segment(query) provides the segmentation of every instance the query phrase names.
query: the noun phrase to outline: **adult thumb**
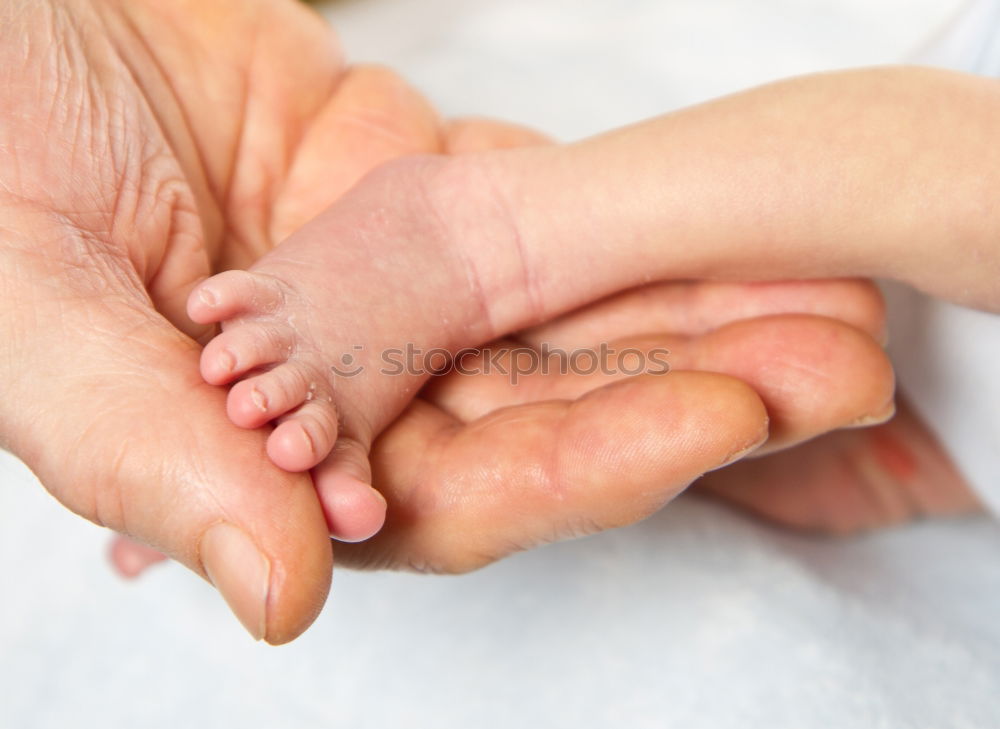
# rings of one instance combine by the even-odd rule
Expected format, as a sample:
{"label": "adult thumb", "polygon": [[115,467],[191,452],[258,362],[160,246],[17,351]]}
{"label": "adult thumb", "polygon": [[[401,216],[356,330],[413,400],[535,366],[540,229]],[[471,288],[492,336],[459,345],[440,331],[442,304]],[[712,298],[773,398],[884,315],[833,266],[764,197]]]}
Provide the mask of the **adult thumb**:
{"label": "adult thumb", "polygon": [[[290,641],[308,627],[322,608],[331,578],[332,554],[325,520],[308,476],[284,473],[267,462],[262,432],[240,430],[226,420],[223,391],[204,384],[198,373],[198,347],[156,313],[123,298],[94,299],[59,306],[61,319],[36,310],[39,319],[59,324],[25,338],[18,360],[33,363],[31,370],[17,373],[12,400],[24,405],[3,415],[4,435],[11,448],[63,504],[84,517],[129,536],[176,559],[214,584],[252,636],[275,644]],[[55,354],[72,350],[73,359]]]}

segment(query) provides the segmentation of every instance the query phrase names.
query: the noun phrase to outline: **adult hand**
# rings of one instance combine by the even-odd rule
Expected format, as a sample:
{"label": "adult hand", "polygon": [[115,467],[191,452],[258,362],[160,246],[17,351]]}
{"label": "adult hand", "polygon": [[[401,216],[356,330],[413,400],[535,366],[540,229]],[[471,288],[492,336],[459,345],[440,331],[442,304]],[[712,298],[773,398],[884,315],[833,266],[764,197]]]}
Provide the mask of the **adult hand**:
{"label": "adult hand", "polygon": [[[319,611],[330,580],[331,556],[324,518],[309,480],[267,467],[261,433],[235,431],[225,418],[223,393],[203,384],[197,372],[197,331],[182,314],[187,291],[228,252],[259,245],[298,136],[327,100],[342,66],[323,28],[294,4],[236,2],[221,4],[41,0],[32,3],[6,2],[0,8],[0,263],[6,304],[0,316],[6,355],[1,362],[0,442],[23,459],[61,503],[82,515],[160,549],[214,582],[251,633],[277,643],[299,634]],[[274,23],[288,32],[267,34]]]}
{"label": "adult hand", "polygon": [[[731,504],[780,525],[799,530],[842,535],[901,523],[920,517],[956,515],[981,510],[981,504],[934,435],[903,398],[898,400],[895,417],[883,424],[837,430],[788,449],[789,440],[780,437],[782,416],[772,412],[772,440],[754,454],[728,467],[708,473],[696,483],[696,492],[712,494]],[[754,296],[782,297],[782,302],[772,302],[776,311],[786,309],[823,313],[851,323],[880,339],[883,307],[875,292],[858,283],[830,281],[822,284],[663,284],[645,287],[594,305],[531,332],[528,340],[569,348],[594,346],[612,336],[637,336],[649,332],[675,329],[680,318],[687,330],[705,334],[720,323],[715,316],[752,317]],[[825,368],[819,372],[841,379],[855,376]],[[816,304],[839,301],[839,308],[818,309]],[[796,393],[798,404],[810,401],[808,392]],[[698,293],[695,306],[681,304],[693,295],[692,289]]]}
{"label": "adult hand", "polygon": [[[192,338],[202,334],[181,313],[188,290],[208,272],[247,263],[311,215],[380,158],[407,152],[441,148],[438,120],[427,110],[383,119],[364,100],[365,88],[379,90],[379,102],[417,109],[423,103],[401,86],[395,99],[382,96],[387,88],[355,84],[359,75],[346,75],[326,25],[294,2],[218,0],[216,3],[49,0],[0,8],[2,188],[0,257],[9,302],[0,324],[8,342],[3,381],[2,442],[25,461],[59,500],[82,515],[152,545],[213,581],[253,636],[280,643],[299,634],[319,611],[329,583],[331,554],[321,507],[307,477],[279,472],[266,464],[262,433],[234,430],[224,417],[223,395],[197,377],[198,348]],[[378,456],[380,481],[397,516],[384,537],[347,553],[355,564],[413,565],[457,571],[482,563],[517,546],[589,527],[611,526],[645,516],[699,474],[725,462],[766,437],[768,392],[760,395],[738,378],[704,371],[619,382],[576,401],[510,407],[483,421],[418,402],[383,439]],[[829,320],[785,320],[800,335],[798,352],[784,353],[788,376],[776,378],[789,390],[821,358],[809,343],[837,341],[865,373],[856,384],[833,387],[823,407],[792,415],[790,433],[808,433],[886,411],[892,380],[879,349],[861,331]],[[712,338],[693,361],[703,371],[746,352],[754,326],[784,326],[781,319],[734,325],[736,333]],[[775,364],[753,356],[738,368],[750,382]],[[358,136],[375,140],[351,152]]]}

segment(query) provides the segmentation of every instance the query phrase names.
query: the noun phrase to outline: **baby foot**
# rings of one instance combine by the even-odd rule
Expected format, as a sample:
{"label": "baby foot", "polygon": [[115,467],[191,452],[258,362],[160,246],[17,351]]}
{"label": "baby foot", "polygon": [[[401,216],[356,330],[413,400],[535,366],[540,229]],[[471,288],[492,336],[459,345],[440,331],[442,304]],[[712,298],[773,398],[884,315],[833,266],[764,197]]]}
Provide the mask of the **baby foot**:
{"label": "baby foot", "polygon": [[229,271],[214,277],[198,289],[188,311],[196,323],[228,322],[224,332],[207,344],[202,357],[201,373],[209,384],[225,385],[240,377],[269,368],[266,372],[242,380],[231,389],[227,401],[227,412],[233,423],[244,428],[253,429],[286,415],[268,440],[267,450],[272,462],[286,470],[296,472],[310,469],[329,453],[337,436],[337,412],[320,363],[302,351],[301,338],[297,336],[295,316],[284,301],[293,294],[280,280],[264,273]]}
{"label": "baby foot", "polygon": [[[355,431],[366,433],[359,441],[349,426],[341,436],[340,402],[325,348],[309,323],[317,315],[307,309],[313,299],[302,296],[296,288],[268,273],[266,259],[253,271],[231,271],[215,276],[197,289],[189,303],[189,314],[198,323],[224,322],[224,331],[207,344],[201,358],[201,374],[209,384],[226,385],[238,379],[227,396],[227,414],[234,425],[251,430],[275,421],[276,426],[265,444],[270,461],[290,472],[304,471],[323,464],[316,474],[317,484],[322,488],[331,535],[346,542],[366,539],[380,529],[385,517],[385,500],[371,486],[366,452],[371,439],[361,417],[350,419]],[[337,455],[330,455],[339,441]]]}
{"label": "baby foot", "polygon": [[[389,173],[376,174],[245,271],[229,271],[210,278],[194,289],[188,303],[188,315],[199,324],[222,323],[223,332],[206,345],[201,358],[201,374],[210,385],[232,385],[227,398],[227,415],[236,426],[250,429],[276,424],[265,445],[269,458],[288,472],[313,469],[333,536],[346,541],[363,540],[379,530],[385,515],[385,500],[372,488],[368,452],[374,437],[400,413],[430,374],[431,366],[442,364],[456,344],[471,345],[492,337],[490,315],[478,297],[483,295],[460,256],[450,250],[455,236],[447,235],[422,188],[433,159],[394,163]],[[432,349],[436,352],[426,367],[422,357]],[[387,215],[386,202],[395,205]]]}

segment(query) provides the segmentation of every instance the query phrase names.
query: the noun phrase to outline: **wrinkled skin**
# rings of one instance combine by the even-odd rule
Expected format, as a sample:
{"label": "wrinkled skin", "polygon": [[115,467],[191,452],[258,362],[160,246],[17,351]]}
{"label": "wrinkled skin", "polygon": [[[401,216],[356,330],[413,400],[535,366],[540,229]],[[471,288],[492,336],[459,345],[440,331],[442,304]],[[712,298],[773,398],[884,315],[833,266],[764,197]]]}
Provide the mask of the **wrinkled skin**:
{"label": "wrinkled skin", "polygon": [[[267,464],[263,432],[235,430],[224,416],[224,394],[198,377],[198,339],[206,334],[183,316],[183,302],[194,283],[215,271],[246,266],[338,196],[368,170],[388,159],[412,152],[452,152],[542,141],[523,129],[485,122],[442,123],[417,95],[386,70],[346,68],[326,24],[291,0],[142,1],[23,0],[0,8],[0,149],[0,261],[6,306],[0,319],[9,354],[2,362],[1,439],[66,507],[156,549],[115,548],[121,562],[139,569],[161,551],[214,581],[245,624],[248,602],[263,601],[261,622],[250,631],[274,644],[292,639],[308,626],[326,599],[332,564],[326,524],[308,476],[283,473]],[[384,434],[373,453],[377,485],[388,500],[390,517],[384,532],[364,544],[337,546],[338,561],[358,566],[463,571],[539,543],[630,523],[651,514],[701,474],[760,444],[775,450],[862,419],[885,418],[891,411],[892,375],[873,337],[881,334],[881,303],[866,284],[834,282],[814,285],[677,285],[650,290],[648,322],[635,318],[635,331],[621,331],[612,301],[568,320],[588,342],[657,332],[685,363],[669,376],[619,382],[556,378],[519,391],[480,377],[439,381]],[[236,526],[265,560],[266,591],[251,591],[204,535],[219,523]],[[750,483],[738,498],[761,513],[812,527],[823,520],[777,507],[785,495]],[[728,494],[736,482],[737,471],[720,471],[711,488]],[[803,504],[813,485],[789,483]],[[537,466],[555,459],[570,465],[557,473]],[[659,301],[673,313],[654,315]]]}

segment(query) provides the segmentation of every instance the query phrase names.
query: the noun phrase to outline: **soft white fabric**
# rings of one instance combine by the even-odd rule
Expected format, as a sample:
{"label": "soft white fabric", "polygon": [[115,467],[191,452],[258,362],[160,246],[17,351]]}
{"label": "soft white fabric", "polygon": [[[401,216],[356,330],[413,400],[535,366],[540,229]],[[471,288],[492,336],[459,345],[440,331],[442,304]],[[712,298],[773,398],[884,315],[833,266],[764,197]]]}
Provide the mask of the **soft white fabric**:
{"label": "soft white fabric", "polygon": [[[250,643],[209,587],[176,566],[157,569],[137,586],[118,581],[102,563],[106,534],[57,507],[14,460],[0,456],[0,727],[374,727],[648,727],[801,729],[805,727],[997,727],[1000,709],[1000,623],[994,618],[1000,597],[1000,526],[985,518],[927,523],[859,539],[827,541],[784,534],[707,503],[684,497],[656,517],[636,527],[534,551],[463,578],[423,578],[409,575],[338,572],[330,605],[311,631],[290,647],[275,649]],[[778,76],[830,67],[900,60],[959,5],[941,0],[503,0],[368,0],[337,5],[331,11],[353,56],[399,65],[447,111],[507,115],[571,138]]]}
{"label": "soft white fabric", "polygon": [[1000,382],[996,375],[1000,359],[1000,316],[932,300],[909,289],[894,284],[885,286],[892,324],[890,350],[901,388],[944,445],[958,467],[983,501],[995,513],[1000,515],[1000,420],[996,414],[1000,402]]}

